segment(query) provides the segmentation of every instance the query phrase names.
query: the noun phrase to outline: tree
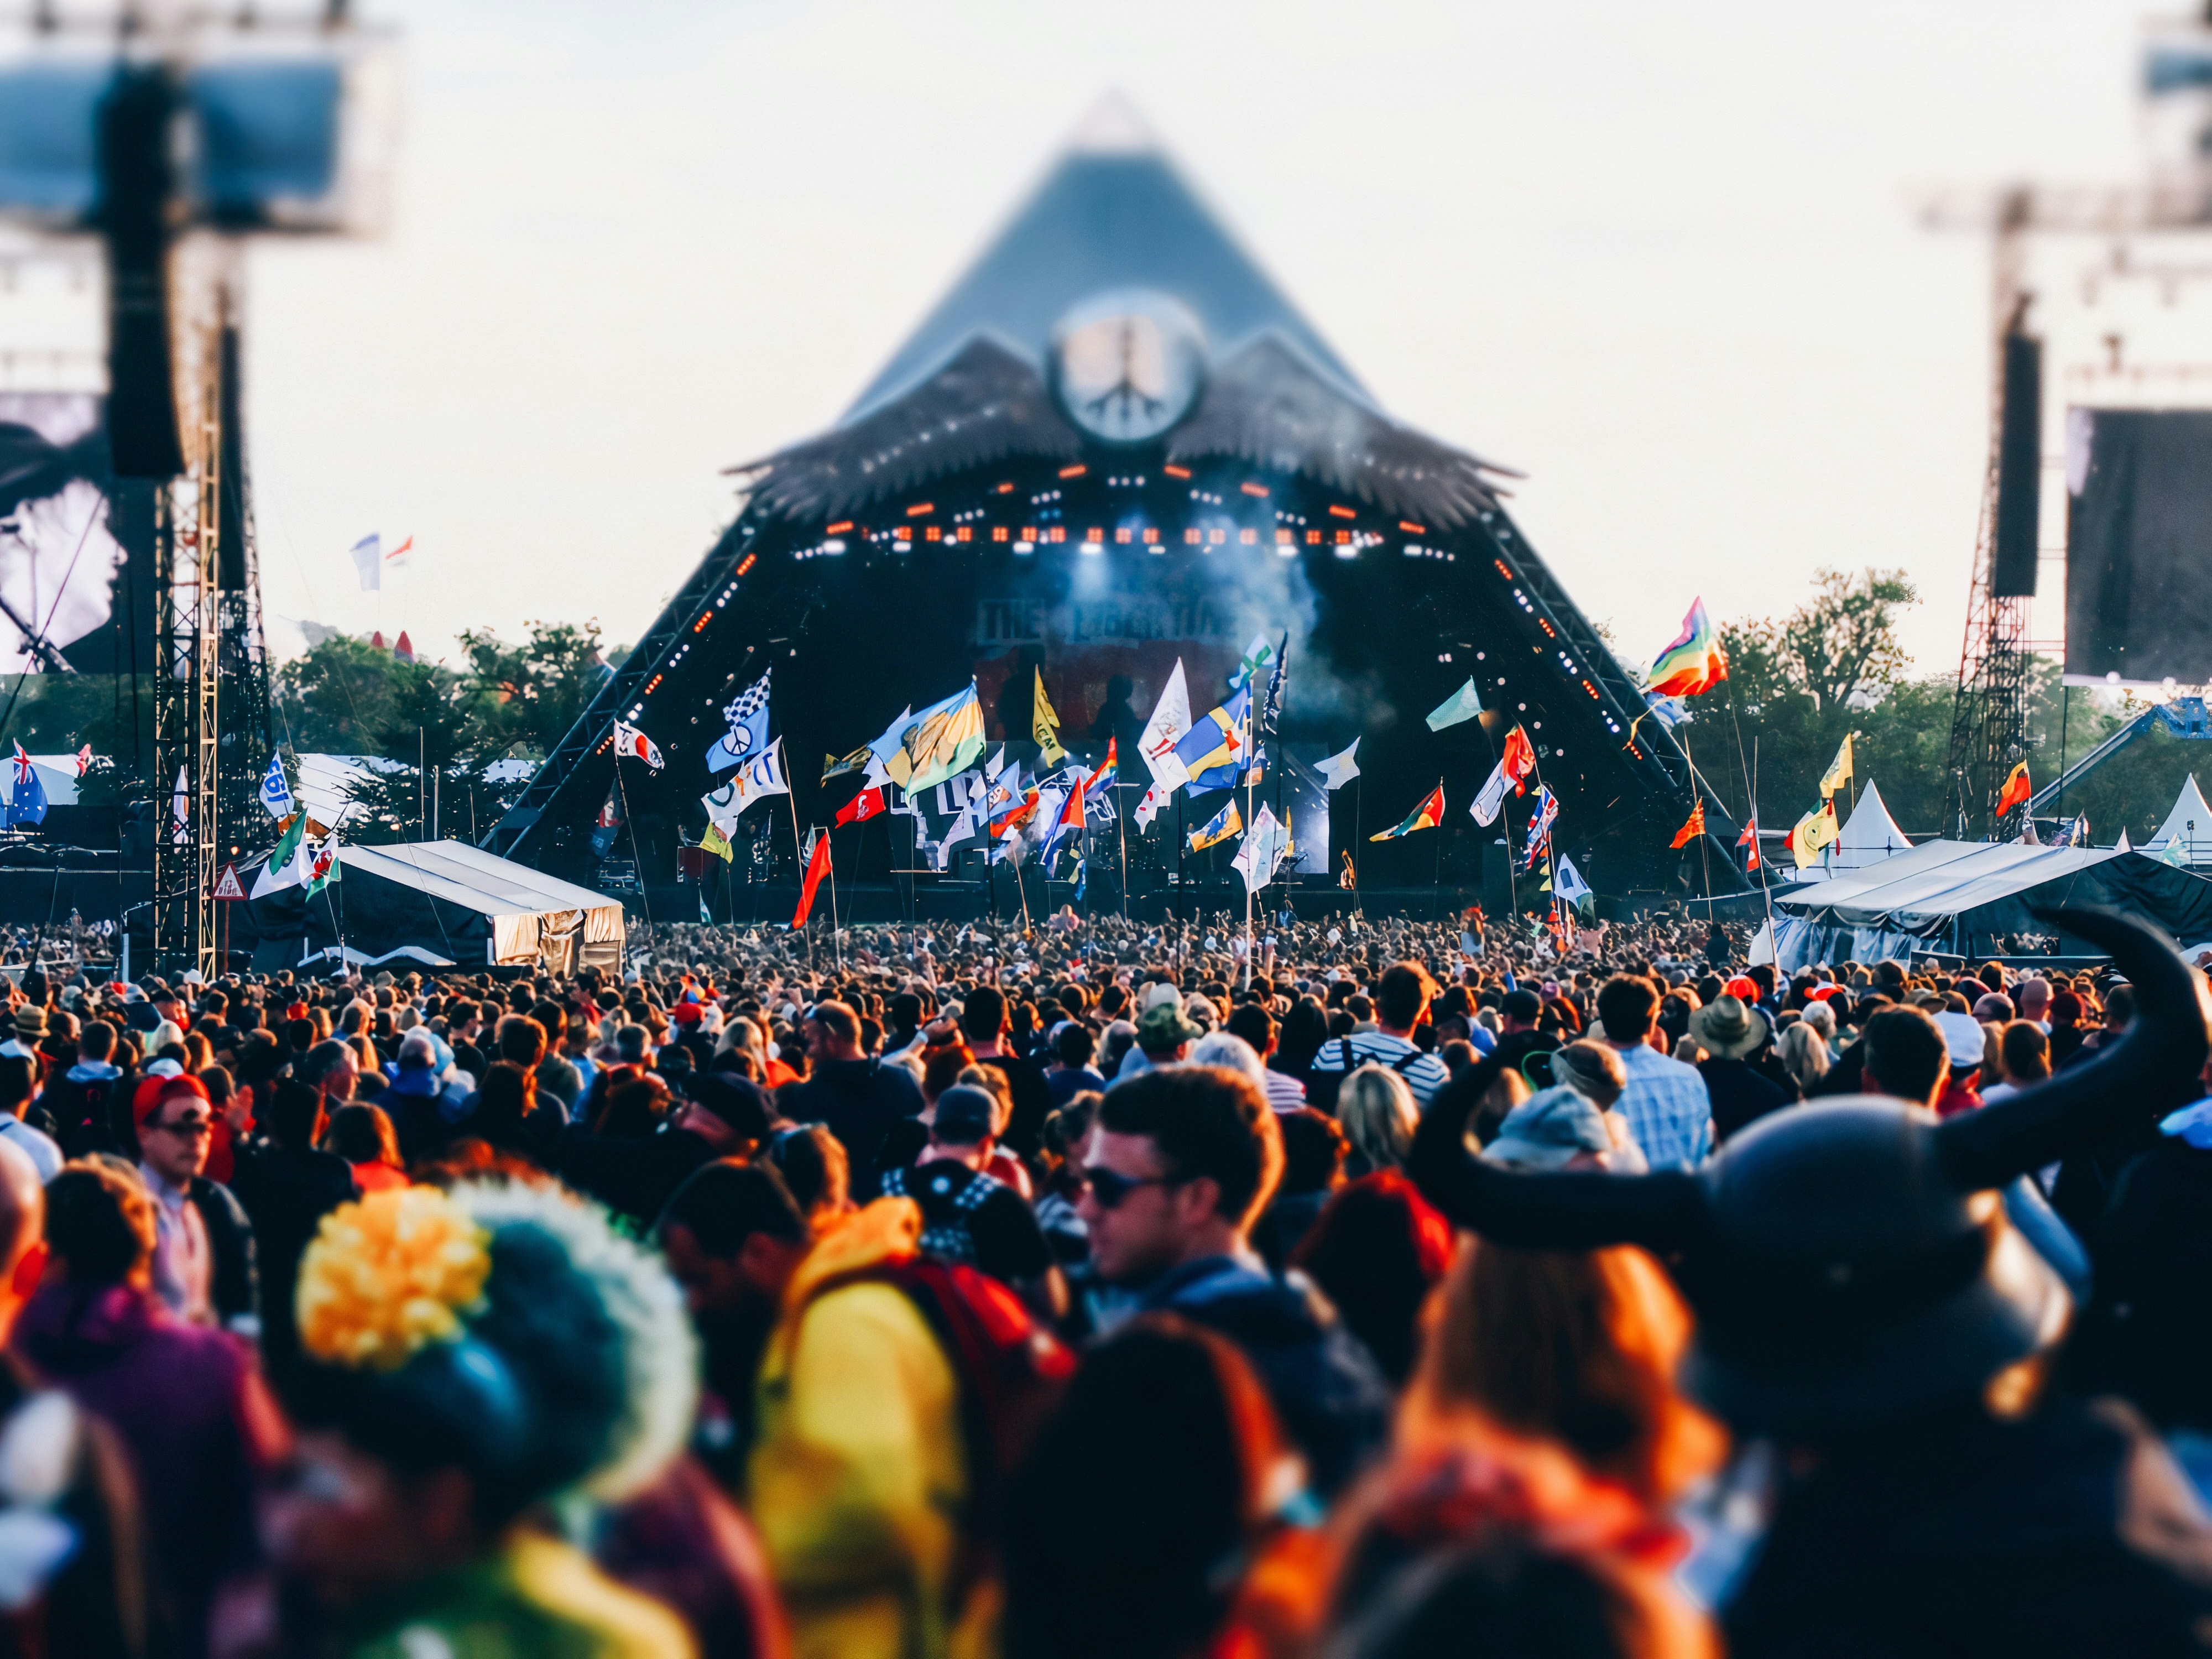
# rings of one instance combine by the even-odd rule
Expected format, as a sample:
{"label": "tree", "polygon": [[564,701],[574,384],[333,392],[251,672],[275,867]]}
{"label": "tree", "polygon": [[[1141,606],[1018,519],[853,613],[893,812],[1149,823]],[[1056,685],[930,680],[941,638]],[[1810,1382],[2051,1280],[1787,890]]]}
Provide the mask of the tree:
{"label": "tree", "polygon": [[542,760],[569,730],[610,671],[602,657],[600,629],[595,620],[580,625],[530,622],[528,638],[520,646],[508,645],[486,630],[469,630],[459,636],[470,663],[467,672],[486,752]]}

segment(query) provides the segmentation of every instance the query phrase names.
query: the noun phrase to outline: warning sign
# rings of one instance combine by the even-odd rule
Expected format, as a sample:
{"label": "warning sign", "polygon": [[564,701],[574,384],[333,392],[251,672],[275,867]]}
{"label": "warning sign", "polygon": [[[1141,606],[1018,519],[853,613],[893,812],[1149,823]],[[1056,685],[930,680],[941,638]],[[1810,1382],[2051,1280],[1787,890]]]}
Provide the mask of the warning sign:
{"label": "warning sign", "polygon": [[212,897],[216,900],[245,901],[249,896],[241,884],[235,864],[227,865],[212,893]]}

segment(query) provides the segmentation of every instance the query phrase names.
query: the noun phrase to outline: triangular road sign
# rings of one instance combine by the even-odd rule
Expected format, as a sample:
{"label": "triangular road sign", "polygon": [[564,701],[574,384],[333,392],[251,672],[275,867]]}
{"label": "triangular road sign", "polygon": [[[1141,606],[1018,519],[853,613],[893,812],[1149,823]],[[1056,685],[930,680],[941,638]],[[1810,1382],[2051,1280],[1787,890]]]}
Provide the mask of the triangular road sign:
{"label": "triangular road sign", "polygon": [[216,900],[245,901],[248,896],[240,879],[234,863],[227,865],[210,896]]}

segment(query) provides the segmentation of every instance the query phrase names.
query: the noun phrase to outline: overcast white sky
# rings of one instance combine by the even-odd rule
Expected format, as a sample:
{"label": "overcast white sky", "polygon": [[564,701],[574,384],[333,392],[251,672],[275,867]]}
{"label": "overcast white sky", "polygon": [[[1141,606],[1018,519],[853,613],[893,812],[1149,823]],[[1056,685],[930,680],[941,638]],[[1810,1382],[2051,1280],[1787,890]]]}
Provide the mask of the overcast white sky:
{"label": "overcast white sky", "polygon": [[[404,126],[394,225],[384,241],[262,248],[252,268],[250,424],[267,604],[276,616],[396,630],[442,652],[460,627],[597,617],[614,641],[633,640],[731,514],[725,468],[830,422],[1042,172],[1064,135],[1105,88],[1126,91],[1231,226],[1392,411],[1528,473],[1514,511],[1585,611],[1613,624],[1624,655],[1648,660],[1698,593],[1719,618],[1788,610],[1816,566],[1902,565],[1927,595],[1907,630],[1923,667],[1956,662],[1986,438],[1986,252],[1978,239],[1917,228],[1917,190],[2010,179],[2131,182],[2138,173],[2135,0],[1875,0],[1844,9],[1735,0],[1647,3],[925,3],[914,0],[364,0],[358,9],[404,32]],[[416,564],[381,596],[358,592],[344,550],[368,531],[416,538]]]}

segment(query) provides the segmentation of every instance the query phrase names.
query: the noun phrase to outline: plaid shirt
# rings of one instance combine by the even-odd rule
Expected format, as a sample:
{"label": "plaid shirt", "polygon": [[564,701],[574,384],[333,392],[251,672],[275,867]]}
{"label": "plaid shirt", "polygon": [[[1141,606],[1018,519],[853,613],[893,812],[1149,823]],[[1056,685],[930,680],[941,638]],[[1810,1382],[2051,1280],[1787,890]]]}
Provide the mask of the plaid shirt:
{"label": "plaid shirt", "polygon": [[1627,1087],[1616,1106],[1625,1117],[1650,1168],[1694,1168],[1711,1154],[1712,1145],[1711,1103],[1705,1082],[1694,1067],[1662,1056],[1644,1043],[1616,1048],[1627,1075]]}

